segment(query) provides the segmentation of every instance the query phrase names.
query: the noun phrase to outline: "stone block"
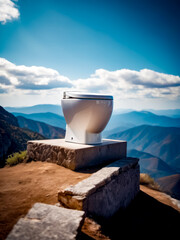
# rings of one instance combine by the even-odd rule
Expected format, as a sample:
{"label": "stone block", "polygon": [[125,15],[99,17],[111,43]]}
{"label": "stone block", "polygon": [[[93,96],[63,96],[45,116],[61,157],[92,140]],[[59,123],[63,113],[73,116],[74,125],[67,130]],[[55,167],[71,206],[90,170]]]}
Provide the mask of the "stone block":
{"label": "stone block", "polygon": [[7,240],[55,240],[59,239],[64,240],[74,240],[77,236],[80,229],[84,221],[85,213],[82,211],[73,210],[46,204],[40,203],[36,203],[29,211],[25,218],[21,218],[13,228],[9,235],[8,234]]}
{"label": "stone block", "polygon": [[29,141],[27,147],[27,152],[28,158],[37,161],[44,161],[56,163],[70,169],[75,170],[99,165],[115,161],[121,158],[126,157],[127,143],[126,141],[122,141],[110,140],[104,139],[102,144],[94,145],[88,145],[72,143],[67,142],[63,139],[51,139],[47,140],[41,140]]}
{"label": "stone block", "polygon": [[58,199],[60,203],[66,207],[85,211],[85,212],[95,216],[109,218],[114,214],[121,208],[126,208],[135,197],[139,190],[139,178],[140,174],[138,160],[137,158],[124,158],[108,165],[77,184],[69,187],[62,191],[58,192]]}

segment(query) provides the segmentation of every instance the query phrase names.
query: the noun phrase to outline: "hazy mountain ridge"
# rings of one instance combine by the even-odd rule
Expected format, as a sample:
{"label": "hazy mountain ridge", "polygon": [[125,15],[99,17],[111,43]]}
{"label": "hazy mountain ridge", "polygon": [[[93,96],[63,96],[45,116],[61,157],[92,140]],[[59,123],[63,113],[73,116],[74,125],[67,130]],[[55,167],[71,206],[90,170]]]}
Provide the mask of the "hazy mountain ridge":
{"label": "hazy mountain ridge", "polygon": [[4,107],[5,110],[12,113],[13,112],[17,112],[26,114],[39,113],[49,112],[57,114],[62,116],[63,115],[61,106],[60,105],[48,104],[39,104],[37,105],[25,107]]}
{"label": "hazy mountain ridge", "polygon": [[169,117],[176,118],[180,118],[180,109],[169,109],[159,110],[149,109],[148,111],[158,115],[168,116]]}
{"label": "hazy mountain ridge", "polygon": [[43,122],[50,125],[61,128],[65,129],[66,125],[66,123],[64,117],[50,112],[35,113],[29,114],[19,113],[15,113],[13,112],[12,114],[17,117],[20,116],[25,117],[23,118],[30,119],[36,121]]}
{"label": "hazy mountain ridge", "polygon": [[[39,104],[37,105],[25,107],[4,107],[4,109],[11,113],[14,112],[18,112],[27,114],[36,113],[47,112],[51,112],[59,115],[63,115],[62,109],[60,103],[59,105],[51,104]],[[152,109],[145,109],[147,110],[137,111],[138,112],[150,112],[155,114],[158,115],[169,117],[176,117],[177,119],[178,115],[180,119],[180,109],[162,109],[158,110]],[[112,112],[114,112],[114,115],[122,114],[132,112],[135,110],[131,109],[116,109]]]}
{"label": "hazy mountain ridge", "polygon": [[[151,109],[142,111],[135,111],[131,109],[119,109],[115,110],[114,109],[114,113],[111,118],[105,130],[103,136],[107,136],[113,133],[115,128],[119,129],[119,131],[123,131],[126,129],[145,124],[150,125],[177,127],[180,127],[180,113],[180,109],[155,110]],[[60,122],[56,121],[50,121],[50,119],[39,116],[39,117],[23,115],[23,114],[46,113],[48,112],[63,116],[62,108],[61,105],[45,104],[41,104],[28,107],[5,107],[6,110],[12,113],[18,114],[27,118],[37,121],[42,121],[51,125],[63,128],[65,129],[65,122],[60,124]],[[173,118],[178,116],[179,118]],[[113,132],[109,132],[111,129]]]}
{"label": "hazy mountain ridge", "polygon": [[112,130],[116,128],[121,128],[121,126],[123,131],[124,126],[127,130],[127,128],[131,128],[137,126],[144,125],[148,125],[170,127],[180,127],[180,118],[173,118],[165,116],[160,116],[147,111],[139,111],[141,112],[135,111],[131,111],[133,112],[130,112],[122,114],[116,114],[112,116],[105,130],[107,131]]}
{"label": "hazy mountain ridge", "polygon": [[60,138],[64,138],[65,134],[65,130],[64,129],[52,126],[43,122],[36,121],[22,117],[23,116],[19,116],[17,117],[19,125],[19,126],[23,128],[27,128],[33,131],[37,132],[47,138],[53,138],[57,139]]}
{"label": "hazy mountain ridge", "polygon": [[151,154],[133,149],[132,149],[128,151],[127,155],[131,157],[136,157],[140,159],[139,164],[140,162],[140,172],[144,173],[148,173],[152,177],[155,179],[162,178],[160,177],[168,176],[174,174],[176,174],[176,171],[169,166],[171,165],[169,165],[161,159]]}
{"label": "hazy mountain ridge", "polygon": [[155,126],[143,125],[141,126],[135,127],[119,133],[114,134],[109,136],[109,138],[125,140],[128,142],[128,149],[136,149],[136,150],[148,153],[161,159],[171,166],[173,168],[180,172],[180,146],[179,148],[180,140],[180,128],[170,127],[163,127]]}

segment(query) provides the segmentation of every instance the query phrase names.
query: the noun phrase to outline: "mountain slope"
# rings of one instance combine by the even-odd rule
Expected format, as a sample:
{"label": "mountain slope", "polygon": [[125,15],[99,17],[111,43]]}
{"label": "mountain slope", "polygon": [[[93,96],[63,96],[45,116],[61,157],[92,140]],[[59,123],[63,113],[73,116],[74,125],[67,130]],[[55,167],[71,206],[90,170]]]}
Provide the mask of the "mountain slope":
{"label": "mountain slope", "polygon": [[152,155],[148,153],[139,151],[134,149],[128,151],[127,155],[131,157],[136,157],[140,159],[139,163],[140,165],[140,172],[149,174],[150,176],[156,179],[162,177],[171,175],[176,173],[170,166],[161,159]]}
{"label": "mountain slope", "polygon": [[153,177],[158,184],[160,188],[160,190],[168,194],[174,198],[179,199],[180,201],[180,174],[176,174],[176,172],[167,164],[162,160],[150,154],[143,152],[142,152],[135,150],[131,150],[129,151],[128,152],[128,156],[136,157],[140,159],[139,164],[140,162],[140,172],[142,173],[146,173]]}
{"label": "mountain slope", "polygon": [[122,114],[113,115],[110,120],[106,129],[107,130],[113,129],[119,127],[129,126],[129,128],[130,128],[141,125],[151,125],[155,126],[174,127],[180,127],[180,118],[174,118],[163,116],[159,116],[150,112],[144,111],[139,112],[135,111],[133,111],[128,113]]}
{"label": "mountain slope", "polygon": [[47,113],[37,113],[29,114],[17,113],[13,113],[13,115],[17,117],[17,116],[21,116],[27,118],[27,119],[31,119],[36,121],[43,122],[50,125],[61,128],[65,129],[66,125],[66,123],[64,117],[61,116],[50,112],[45,112]]}
{"label": "mountain slope", "polygon": [[17,119],[11,114],[6,111],[1,107],[0,108],[0,167],[4,167],[6,157],[14,152],[17,152],[26,149],[26,145],[28,140],[37,139],[43,139],[45,138],[41,135],[35,132],[33,132],[27,129],[23,129],[19,127]]}
{"label": "mountain slope", "polygon": [[23,116],[19,116],[17,117],[19,125],[19,126],[23,128],[26,128],[33,131],[37,132],[47,138],[56,138],[56,139],[60,138],[64,138],[65,134],[65,130],[64,129],[52,126],[43,122],[36,121],[22,117]]}
{"label": "mountain slope", "polygon": [[51,112],[59,115],[63,115],[61,106],[60,105],[46,104],[38,104],[40,105],[36,105],[27,107],[5,107],[5,111],[6,109],[7,111],[12,113],[13,112],[18,112],[26,114],[38,113]]}
{"label": "mountain slope", "polygon": [[6,122],[11,125],[19,127],[17,118],[15,117],[14,116],[14,115],[8,112],[1,106],[0,107],[0,120],[2,120]]}
{"label": "mountain slope", "polygon": [[120,139],[128,141],[128,149],[136,149],[136,150],[152,154],[154,156],[158,157],[164,161],[172,167],[173,168],[178,170],[176,171],[180,171],[180,128],[170,127],[163,127],[143,125],[141,126],[135,127],[125,131],[118,133],[110,135],[109,138],[116,139]]}
{"label": "mountain slope", "polygon": [[172,197],[180,200],[180,174],[175,174],[170,176],[159,178],[157,181],[160,186],[160,190],[161,190],[172,196]]}

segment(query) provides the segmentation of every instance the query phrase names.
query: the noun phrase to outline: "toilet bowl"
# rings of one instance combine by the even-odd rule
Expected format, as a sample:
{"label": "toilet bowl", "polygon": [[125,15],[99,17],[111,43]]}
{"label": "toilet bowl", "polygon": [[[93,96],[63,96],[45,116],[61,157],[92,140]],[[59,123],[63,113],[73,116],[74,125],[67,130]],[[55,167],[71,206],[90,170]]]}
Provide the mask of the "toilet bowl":
{"label": "toilet bowl", "polygon": [[113,97],[108,95],[102,95],[86,93],[76,92],[64,92],[63,97],[61,104],[63,112],[66,122],[66,130],[65,141],[69,142],[85,144],[100,144],[102,141],[101,137],[101,133],[106,126],[111,116],[113,107]]}

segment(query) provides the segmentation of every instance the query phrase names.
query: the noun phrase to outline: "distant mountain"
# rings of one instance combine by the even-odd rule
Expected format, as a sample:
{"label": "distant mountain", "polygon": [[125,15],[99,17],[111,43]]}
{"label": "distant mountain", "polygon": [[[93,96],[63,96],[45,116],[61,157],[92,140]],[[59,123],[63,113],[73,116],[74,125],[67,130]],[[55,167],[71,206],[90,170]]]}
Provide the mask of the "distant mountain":
{"label": "distant mountain", "polygon": [[102,133],[103,138],[105,138],[109,136],[109,135],[116,134],[116,133],[124,131],[131,128],[135,127],[135,125],[127,123],[126,125],[126,123],[122,123],[120,127],[115,128],[111,129],[110,130],[108,125],[106,129],[105,127],[105,129]]}
{"label": "distant mountain", "polygon": [[139,158],[140,159],[139,164],[140,162],[140,172],[142,173],[146,173],[153,177],[160,187],[161,191],[165,192],[175,198],[180,200],[180,174],[178,174],[167,164],[162,160],[159,158],[152,155],[148,153],[138,151],[133,149],[128,151],[128,156],[135,157]]}
{"label": "distant mountain", "polygon": [[130,150],[129,150],[127,154],[130,157],[136,157],[140,159],[139,164],[140,162],[140,172],[142,173],[146,173],[148,174],[155,179],[162,178],[160,177],[168,176],[174,174],[176,174],[175,170],[174,170],[166,163],[163,160],[148,153],[139,151],[134,149]]}
{"label": "distant mountain", "polygon": [[5,111],[6,109],[7,111],[12,113],[13,112],[17,112],[27,114],[38,113],[42,113],[49,112],[54,113],[59,115],[63,115],[61,105],[45,104],[38,104],[40,105],[36,105],[27,107],[5,107]]}
{"label": "distant mountain", "polygon": [[152,109],[148,110],[148,111],[158,115],[162,115],[171,117],[176,118],[180,118],[180,109],[171,109],[157,110]]}
{"label": "distant mountain", "polygon": [[64,117],[61,116],[50,112],[42,113],[25,114],[21,113],[14,113],[13,111],[13,115],[17,117],[20,116],[24,117],[28,119],[31,119],[36,121],[43,122],[50,125],[61,128],[65,129],[66,125],[66,123]]}
{"label": "distant mountain", "polygon": [[[24,113],[27,114],[38,113],[47,112],[51,112],[60,115],[64,116],[63,115],[62,109],[60,103],[59,105],[51,104],[39,104],[37,105],[25,107],[4,107],[4,109],[11,113],[14,112]],[[171,117],[179,117],[180,119],[180,109],[167,109],[161,110],[149,109],[147,110],[143,110],[143,112],[147,112],[147,111],[155,114],[160,115]],[[134,112],[133,111],[132,109],[116,109],[112,112],[114,112],[114,115],[122,114],[130,112]]]}
{"label": "distant mountain", "polygon": [[125,131],[110,135],[108,138],[126,140],[128,143],[128,150],[133,149],[151,154],[163,160],[164,161],[174,169],[180,172],[180,128],[170,127],[165,127],[153,126],[144,125],[132,128]]}
{"label": "distant mountain", "polygon": [[5,160],[8,155],[14,153],[12,152],[16,152],[27,149],[26,148],[27,142],[28,140],[37,139],[43,139],[45,138],[41,135],[35,132],[31,131],[27,129],[23,129],[19,127],[17,119],[10,113],[9,113],[1,107],[0,108],[0,167],[3,167],[5,164]]}
{"label": "distant mountain", "polygon": [[180,118],[172,118],[164,116],[159,116],[150,112],[144,111],[139,112],[137,111],[133,111],[128,113],[122,114],[117,114],[112,116],[106,128],[106,132],[107,130],[111,130],[117,128],[124,128],[124,125],[127,129],[129,126],[129,128],[146,124],[149,125],[157,126],[172,127],[180,127]]}
{"label": "distant mountain", "polygon": [[22,117],[23,116],[18,116],[17,118],[19,126],[23,128],[26,128],[41,134],[42,135],[46,138],[53,138],[57,139],[60,138],[64,138],[65,134],[65,130],[64,129],[52,126],[43,122],[36,121]]}
{"label": "distant mountain", "polygon": [[157,182],[160,186],[160,190],[167,193],[168,194],[172,196],[172,197],[180,200],[180,174],[175,174],[170,176],[159,178],[157,181]]}

